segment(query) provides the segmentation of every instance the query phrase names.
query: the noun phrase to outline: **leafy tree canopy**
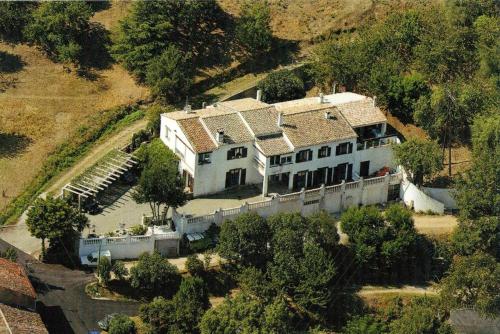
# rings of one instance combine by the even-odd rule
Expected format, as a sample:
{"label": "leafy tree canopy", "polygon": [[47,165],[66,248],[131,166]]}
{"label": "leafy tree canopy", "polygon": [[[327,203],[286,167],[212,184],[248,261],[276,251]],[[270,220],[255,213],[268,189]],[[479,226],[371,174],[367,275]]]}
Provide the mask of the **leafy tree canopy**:
{"label": "leafy tree canopy", "polygon": [[111,334],[135,334],[136,332],[136,327],[134,321],[127,316],[122,314],[119,314],[110,320],[108,333]]}
{"label": "leafy tree canopy", "polygon": [[269,6],[266,0],[260,0],[256,1],[244,1],[241,8],[241,16],[238,21],[236,27],[235,35],[237,42],[249,58],[256,58],[261,55],[270,50],[273,40],[272,32],[270,26],[271,19]]}
{"label": "leafy tree canopy", "polygon": [[458,226],[454,231],[451,237],[452,246],[455,253],[464,256],[472,255],[477,251],[482,251],[496,257],[497,261],[500,261],[500,217],[481,217],[475,220],[465,220],[460,222]]}
{"label": "leafy tree canopy", "polygon": [[268,103],[273,103],[296,99],[303,98],[305,95],[305,91],[304,84],[301,78],[296,75],[291,71],[286,69],[270,73],[265,79],[260,82],[257,87],[262,90],[262,100]]}
{"label": "leafy tree canopy", "polygon": [[37,4],[34,2],[16,1],[14,2],[6,1],[0,3],[0,38],[9,42],[17,42],[23,40],[23,29],[29,21],[33,10],[36,9]]}
{"label": "leafy tree canopy", "polygon": [[430,177],[442,169],[442,156],[438,144],[432,141],[416,138],[412,138],[401,144],[393,146],[394,157],[398,164],[402,165],[406,171],[411,174],[413,181],[416,185],[422,185],[425,177]]}

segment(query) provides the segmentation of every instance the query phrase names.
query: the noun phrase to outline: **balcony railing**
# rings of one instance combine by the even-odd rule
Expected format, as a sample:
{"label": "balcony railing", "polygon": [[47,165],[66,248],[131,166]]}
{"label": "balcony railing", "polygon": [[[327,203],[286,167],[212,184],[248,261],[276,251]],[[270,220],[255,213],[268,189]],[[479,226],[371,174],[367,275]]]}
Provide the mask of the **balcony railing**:
{"label": "balcony railing", "polygon": [[364,140],[357,142],[357,151],[365,150],[370,148],[374,148],[400,142],[397,136],[385,136],[383,137],[375,138]]}

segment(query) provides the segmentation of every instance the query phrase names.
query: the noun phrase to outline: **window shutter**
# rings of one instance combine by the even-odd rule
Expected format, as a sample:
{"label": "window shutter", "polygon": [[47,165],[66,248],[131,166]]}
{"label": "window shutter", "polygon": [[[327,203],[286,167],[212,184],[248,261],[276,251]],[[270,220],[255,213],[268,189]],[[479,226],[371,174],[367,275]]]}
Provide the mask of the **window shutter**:
{"label": "window shutter", "polygon": [[351,180],[352,178],[352,176],[353,164],[349,164],[347,170],[347,180]]}
{"label": "window shutter", "polygon": [[232,153],[232,149],[230,150],[228,150],[227,153],[227,160],[231,160],[233,155]]}
{"label": "window shutter", "polygon": [[336,148],[336,155],[339,155],[340,151],[340,145],[337,145]]}
{"label": "window shutter", "polygon": [[242,156],[243,158],[247,157],[247,151],[248,151],[246,147],[244,147],[242,151]]}
{"label": "window shutter", "polygon": [[327,152],[327,156],[331,156],[331,147],[328,147]]}
{"label": "window shutter", "polygon": [[352,153],[353,145],[352,143],[349,143],[348,153]]}
{"label": "window shutter", "polygon": [[240,180],[240,185],[245,185],[246,179],[246,169],[241,169]]}
{"label": "window shutter", "polygon": [[296,154],[296,159],[295,160],[296,162],[300,162],[300,157],[299,159],[300,155],[300,152]]}
{"label": "window shutter", "polygon": [[313,158],[313,152],[314,151],[310,150],[308,152],[308,159],[306,160],[311,161]]}
{"label": "window shutter", "polygon": [[230,184],[231,174],[231,172],[229,171],[227,172],[226,173],[225,188],[228,188]]}

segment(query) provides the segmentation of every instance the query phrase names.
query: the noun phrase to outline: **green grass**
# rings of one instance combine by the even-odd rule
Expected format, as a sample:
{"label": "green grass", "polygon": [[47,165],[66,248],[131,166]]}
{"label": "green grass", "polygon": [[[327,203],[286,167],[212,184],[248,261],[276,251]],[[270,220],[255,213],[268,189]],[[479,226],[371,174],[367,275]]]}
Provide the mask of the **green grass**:
{"label": "green grass", "polygon": [[80,158],[84,156],[95,143],[102,139],[144,117],[144,111],[132,106],[120,106],[103,112],[100,119],[87,126],[81,126],[77,131],[78,134],[69,139],[59,146],[56,149],[47,160],[41,170],[20,195],[15,198],[3,211],[0,215],[0,225],[14,223],[29,205],[42,191],[49,181],[59,173],[75,164]]}

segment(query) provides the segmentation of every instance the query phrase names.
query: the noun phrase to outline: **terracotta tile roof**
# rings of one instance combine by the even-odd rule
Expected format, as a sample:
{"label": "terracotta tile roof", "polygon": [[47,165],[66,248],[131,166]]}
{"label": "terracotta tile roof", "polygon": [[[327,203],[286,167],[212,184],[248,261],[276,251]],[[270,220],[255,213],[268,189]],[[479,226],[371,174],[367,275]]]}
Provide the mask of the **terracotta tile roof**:
{"label": "terracotta tile roof", "polygon": [[278,116],[278,112],[273,106],[259,109],[244,111],[239,112],[249,126],[255,136],[259,136],[280,133],[282,132],[281,128],[277,125]]}
{"label": "terracotta tile roof", "polygon": [[41,318],[38,313],[23,310],[5,305],[0,303],[0,333],[27,334],[49,334]]}
{"label": "terracotta tile roof", "polygon": [[196,152],[199,153],[214,151],[217,147],[210,136],[201,123],[199,118],[190,118],[184,119],[178,121],[179,125]]}
{"label": "terracotta tile roof", "polygon": [[279,136],[272,136],[267,138],[257,139],[256,143],[259,149],[267,156],[277,155],[289,153],[293,152],[293,149],[289,146],[284,137],[281,135]]}
{"label": "terracotta tile roof", "polygon": [[217,103],[217,107],[228,109],[234,111],[245,111],[255,109],[263,108],[269,106],[269,104],[257,100],[252,98],[243,98],[241,99],[221,102]]}
{"label": "terracotta tile roof", "polygon": [[174,120],[178,120],[194,118],[199,117],[208,117],[220,115],[230,114],[235,112],[235,111],[223,108],[215,107],[209,107],[202,109],[192,110],[189,114],[182,110],[180,111],[175,111],[163,114],[166,117]]}
{"label": "terracotta tile roof", "polygon": [[243,121],[237,113],[233,113],[229,114],[209,117],[204,117],[200,120],[203,121],[215,139],[218,128],[224,130],[224,142],[230,144],[241,143],[251,141],[253,140],[253,137],[247,128]]}
{"label": "terracotta tile roof", "polygon": [[[358,137],[354,131],[336,108],[332,107],[321,110],[290,114],[285,114],[284,119],[283,130],[287,137],[296,149],[297,148],[314,145],[351,138]],[[326,110],[330,112],[333,119],[326,119],[325,114]]]}
{"label": "terracotta tile roof", "polygon": [[0,287],[8,289],[31,297],[36,299],[36,294],[34,289],[24,269],[20,264],[14,263],[0,257]]}
{"label": "terracotta tile roof", "polygon": [[379,108],[373,105],[373,101],[371,98],[367,98],[360,101],[353,102],[342,104],[337,105],[337,107],[352,127],[367,126],[385,122],[388,120],[386,118]]}

